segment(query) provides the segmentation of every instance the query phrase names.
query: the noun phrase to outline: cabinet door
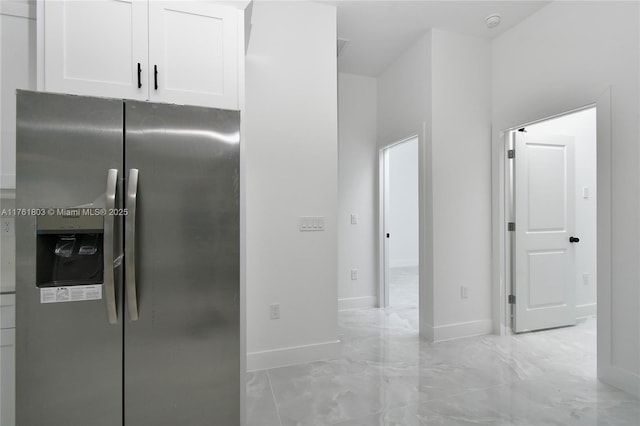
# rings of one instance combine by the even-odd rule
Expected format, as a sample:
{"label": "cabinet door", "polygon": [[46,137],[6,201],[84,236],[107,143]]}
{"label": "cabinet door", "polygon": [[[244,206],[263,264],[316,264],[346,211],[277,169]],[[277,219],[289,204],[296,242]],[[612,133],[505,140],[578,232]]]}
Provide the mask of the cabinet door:
{"label": "cabinet door", "polygon": [[203,1],[183,2],[152,1],[149,5],[149,50],[151,71],[157,73],[150,83],[150,99],[154,101],[207,106],[228,109],[238,109],[238,32],[239,12],[235,9]]}
{"label": "cabinet door", "polygon": [[[148,3],[143,0],[110,0],[80,1],[67,0],[63,1],[43,2],[44,8],[45,91],[88,95],[144,99],[148,97],[148,64],[147,31]],[[138,64],[140,64],[140,76],[141,84],[138,84]]]}
{"label": "cabinet door", "polygon": [[13,426],[15,423],[15,408],[14,410],[15,401],[15,328],[0,329],[0,375],[2,391],[0,394],[0,423],[4,426]]}
{"label": "cabinet door", "polygon": [[0,397],[0,424],[3,426],[13,426],[15,423],[15,346],[15,294],[9,294],[7,295],[0,295],[0,384],[1,388]]}

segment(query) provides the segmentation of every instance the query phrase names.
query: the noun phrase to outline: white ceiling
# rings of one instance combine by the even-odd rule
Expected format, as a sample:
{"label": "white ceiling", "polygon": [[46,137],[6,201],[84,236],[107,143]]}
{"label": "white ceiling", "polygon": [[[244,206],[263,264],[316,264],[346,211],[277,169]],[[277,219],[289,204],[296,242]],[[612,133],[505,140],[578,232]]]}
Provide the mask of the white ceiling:
{"label": "white ceiling", "polygon": [[[338,59],[338,70],[342,72],[372,76],[377,76],[415,40],[432,27],[490,39],[496,37],[546,5],[550,1],[522,1],[518,0],[488,1],[460,1],[456,0],[442,1],[419,0],[409,1],[370,1],[341,0],[322,2],[337,6],[338,24],[338,38],[348,40]],[[499,13],[502,17],[502,23],[497,28],[488,29],[484,19],[492,13]]]}

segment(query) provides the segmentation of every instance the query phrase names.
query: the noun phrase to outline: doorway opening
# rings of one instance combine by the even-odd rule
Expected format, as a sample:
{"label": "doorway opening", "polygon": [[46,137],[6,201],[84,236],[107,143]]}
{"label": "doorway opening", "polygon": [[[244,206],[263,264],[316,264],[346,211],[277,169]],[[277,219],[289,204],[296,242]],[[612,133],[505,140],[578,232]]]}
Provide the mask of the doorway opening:
{"label": "doorway opening", "polygon": [[591,105],[586,107],[509,130],[506,134],[507,152],[505,170],[507,236],[506,240],[507,292],[505,311],[509,316],[507,323],[514,333],[577,325],[596,334],[597,292],[596,272],[597,196],[597,179],[596,170],[597,146],[596,107]]}
{"label": "doorway opening", "polygon": [[419,227],[418,156],[418,137],[415,136],[384,148],[381,152],[381,161],[382,241],[382,272],[380,306],[402,309],[417,309],[419,301]]}

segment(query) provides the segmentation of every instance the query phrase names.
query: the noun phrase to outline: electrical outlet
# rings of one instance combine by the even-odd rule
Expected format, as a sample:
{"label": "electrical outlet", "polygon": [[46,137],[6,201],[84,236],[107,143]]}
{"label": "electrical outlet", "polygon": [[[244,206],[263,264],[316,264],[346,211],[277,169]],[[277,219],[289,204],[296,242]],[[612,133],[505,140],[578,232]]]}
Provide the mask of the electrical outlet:
{"label": "electrical outlet", "polygon": [[3,235],[7,236],[15,234],[14,233],[14,219],[12,218],[5,218],[7,217],[0,219],[0,234]]}
{"label": "electrical outlet", "polygon": [[270,319],[273,320],[280,319],[280,304],[274,304],[270,305]]}
{"label": "electrical outlet", "polygon": [[469,297],[468,294],[468,287],[466,286],[461,286],[461,298],[463,299],[467,299]]}
{"label": "electrical outlet", "polygon": [[351,280],[358,280],[358,270],[356,269],[351,269]]}
{"label": "electrical outlet", "polygon": [[358,215],[356,214],[351,214],[350,217],[350,222],[353,226],[354,225],[358,224]]}
{"label": "electrical outlet", "polygon": [[589,274],[587,273],[583,273],[583,284],[585,285],[589,285]]}

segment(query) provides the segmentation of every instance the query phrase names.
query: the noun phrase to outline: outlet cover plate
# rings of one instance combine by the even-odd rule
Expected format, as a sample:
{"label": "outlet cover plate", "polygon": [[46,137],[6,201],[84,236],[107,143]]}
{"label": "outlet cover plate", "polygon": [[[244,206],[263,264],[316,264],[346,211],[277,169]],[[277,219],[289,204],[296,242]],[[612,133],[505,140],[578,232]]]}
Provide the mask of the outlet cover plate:
{"label": "outlet cover plate", "polygon": [[270,319],[273,320],[280,319],[280,304],[274,304],[270,305]]}

